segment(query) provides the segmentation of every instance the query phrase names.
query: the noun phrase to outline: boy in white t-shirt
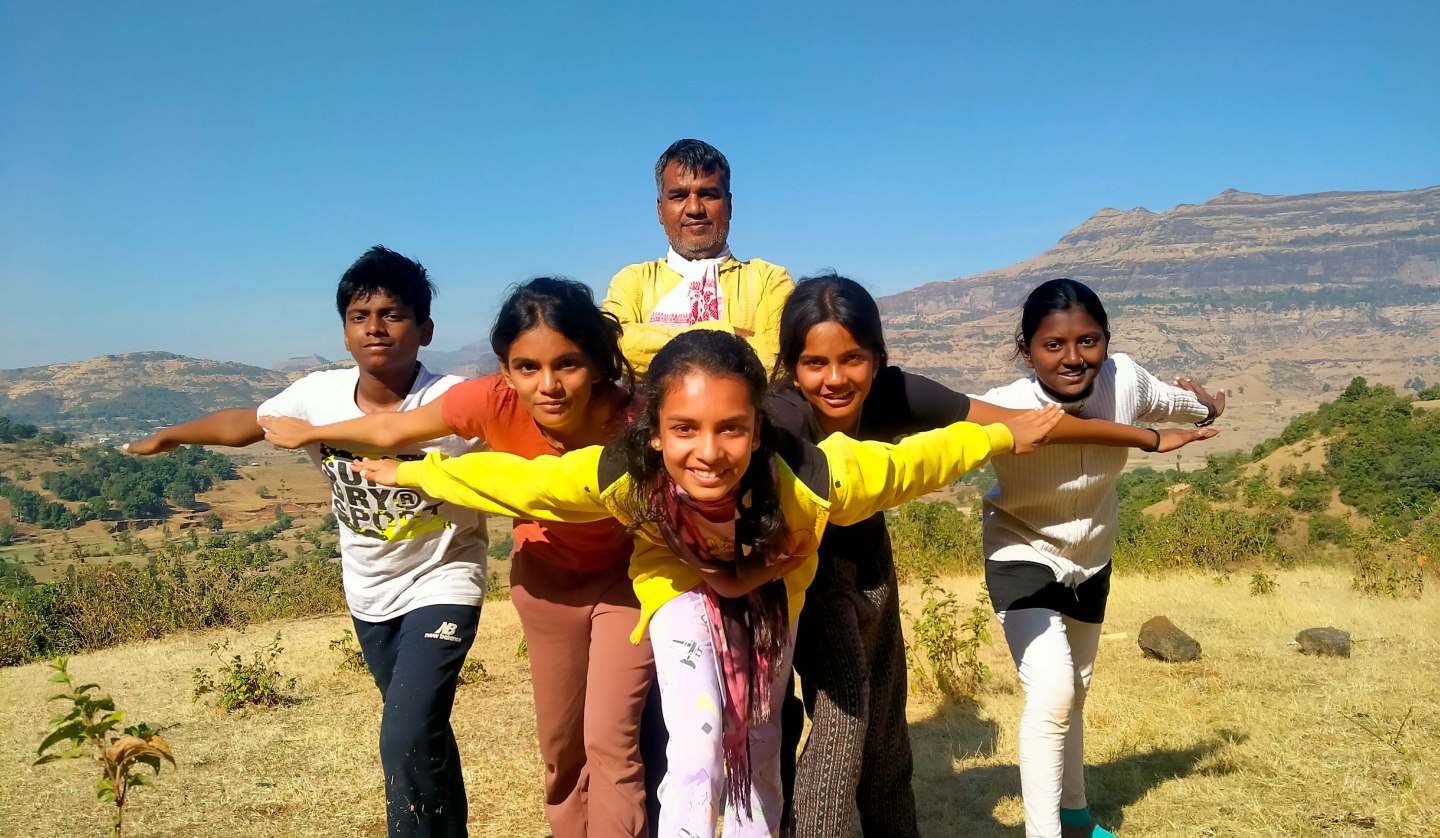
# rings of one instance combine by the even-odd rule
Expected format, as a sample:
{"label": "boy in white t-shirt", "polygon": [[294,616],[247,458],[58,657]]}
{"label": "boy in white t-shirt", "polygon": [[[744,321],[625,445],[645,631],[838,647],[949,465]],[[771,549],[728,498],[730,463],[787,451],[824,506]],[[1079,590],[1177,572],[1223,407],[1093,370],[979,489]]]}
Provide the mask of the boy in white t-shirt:
{"label": "boy in white t-shirt", "polygon": [[[306,449],[332,486],[332,509],[338,519],[343,583],[357,636],[384,702],[380,739],[389,836],[467,836],[467,803],[457,746],[449,720],[460,668],[473,642],[485,591],[487,542],[483,514],[437,500],[417,490],[384,487],[362,478],[350,468],[355,458],[384,456],[418,460],[433,449],[454,457],[477,447],[475,441],[449,436],[394,451],[345,451],[318,444]],[[320,426],[373,413],[410,410],[433,401],[461,378],[435,375],[418,363],[418,350],[431,341],[430,301],[435,289],[421,264],[382,247],[373,247],[342,275],[335,300],[343,321],[345,344],[357,367],[311,373],[259,407],[222,410],[195,421],[172,427],[124,448],[132,454],[154,454],[184,444],[245,446],[264,439],[258,416],[292,416]]]}

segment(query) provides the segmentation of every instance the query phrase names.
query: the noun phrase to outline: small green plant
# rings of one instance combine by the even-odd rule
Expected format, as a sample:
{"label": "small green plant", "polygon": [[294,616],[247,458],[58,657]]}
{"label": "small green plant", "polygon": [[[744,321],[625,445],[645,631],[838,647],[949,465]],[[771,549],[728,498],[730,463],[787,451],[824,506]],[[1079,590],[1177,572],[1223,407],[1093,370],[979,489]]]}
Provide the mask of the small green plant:
{"label": "small green plant", "polygon": [[528,659],[528,647],[525,639],[522,637],[517,647],[515,654],[515,658],[518,660],[523,660]]}
{"label": "small green plant", "polygon": [[501,583],[499,576],[497,572],[491,571],[489,575],[485,596],[485,601],[489,602],[494,601],[507,601],[511,599],[510,590],[508,586]]}
{"label": "small green plant", "polygon": [[1278,583],[1275,578],[1267,574],[1262,569],[1256,569],[1250,578],[1250,596],[1272,596],[1278,588]]}
{"label": "small green plant", "polygon": [[197,701],[204,695],[215,693],[217,706],[228,712],[251,705],[268,707],[278,704],[284,700],[280,689],[294,689],[296,678],[285,679],[275,665],[275,661],[282,652],[281,636],[278,632],[270,643],[253,653],[251,661],[247,663],[240,654],[229,654],[229,640],[209,645],[210,654],[221,662],[217,678],[201,666],[192,669],[192,701]]}
{"label": "small green plant", "polygon": [[[175,760],[159,729],[142,722],[117,731],[124,717],[108,694],[91,694],[100,688],[95,684],[74,685],[68,670],[68,657],[60,656],[51,663],[50,681],[64,685],[68,691],[51,698],[71,702],[69,712],[56,715],[49,720],[50,731],[37,749],[38,758],[34,764],[39,765],[62,759],[77,758],[91,751],[101,764],[103,775],[97,784],[97,799],[114,805],[111,835],[116,838],[122,837],[124,809],[132,788],[153,784],[153,778],[136,769],[149,766],[157,776],[163,759],[175,767]],[[65,742],[69,747],[57,752],[45,753]]]}
{"label": "small green plant", "polygon": [[350,629],[346,629],[342,637],[329,641],[328,649],[341,653],[341,660],[337,666],[337,672],[368,673],[368,665],[363,654],[363,650],[358,647],[354,633]]}
{"label": "small green plant", "polygon": [[488,672],[480,659],[473,657],[468,657],[462,665],[457,682],[457,686],[464,686],[488,680]]}
{"label": "small green plant", "polygon": [[980,648],[990,642],[988,625],[989,611],[985,604],[985,591],[982,587],[977,603],[966,618],[961,619],[961,608],[954,594],[940,587],[932,575],[922,578],[922,608],[920,618],[912,619],[913,641],[925,658],[923,663],[914,652],[906,652],[911,666],[917,673],[922,687],[936,691],[955,702],[973,698],[980,684],[989,677],[989,666],[979,659]]}
{"label": "small green plant", "polygon": [[1223,570],[1212,577],[1212,582],[1219,586],[1227,586],[1232,580],[1232,574],[1228,571]]}

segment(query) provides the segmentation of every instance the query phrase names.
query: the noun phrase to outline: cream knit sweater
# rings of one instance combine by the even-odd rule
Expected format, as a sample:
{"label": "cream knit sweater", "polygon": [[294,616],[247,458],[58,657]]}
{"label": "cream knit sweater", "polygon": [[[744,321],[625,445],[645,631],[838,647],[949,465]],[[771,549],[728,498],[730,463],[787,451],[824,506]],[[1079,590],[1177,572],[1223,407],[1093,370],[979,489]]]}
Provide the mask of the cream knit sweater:
{"label": "cream knit sweater", "polygon": [[[1052,568],[1058,581],[1074,588],[1109,563],[1118,534],[1117,501],[1114,486],[1128,458],[1129,448],[1063,444],[1043,447],[1025,456],[1001,455],[992,459],[998,480],[983,502],[983,553],[988,560],[1037,562]],[[1101,418],[1123,423],[1204,421],[1208,410],[1192,393],[1159,380],[1124,354],[1115,354],[1104,363],[1089,397],[1080,402],[1060,403],[1067,412],[1083,418]],[[1038,408],[1057,401],[1042,390],[1033,375],[977,397],[996,405],[1018,409]]]}

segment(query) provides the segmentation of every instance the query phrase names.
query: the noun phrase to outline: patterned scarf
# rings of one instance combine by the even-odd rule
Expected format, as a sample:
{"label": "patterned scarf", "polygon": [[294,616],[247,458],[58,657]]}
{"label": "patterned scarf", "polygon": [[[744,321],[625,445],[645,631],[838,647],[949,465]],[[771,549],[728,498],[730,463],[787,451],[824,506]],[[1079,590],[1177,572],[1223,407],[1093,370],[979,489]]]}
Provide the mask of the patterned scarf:
{"label": "patterned scarf", "polygon": [[667,265],[683,278],[678,286],[657,303],[648,318],[648,322],[682,327],[704,322],[721,320],[724,301],[718,281],[720,267],[732,257],[727,247],[714,258],[686,259],[670,247],[666,259]]}
{"label": "patterned scarf", "polygon": [[[723,751],[727,770],[730,803],[750,814],[751,775],[748,730],[752,720],[761,724],[769,719],[771,703],[770,686],[787,645],[789,628],[788,593],[782,579],[761,586],[742,598],[719,597],[708,585],[702,586],[709,626],[722,674]],[[715,501],[699,502],[682,493],[667,476],[662,476],[663,486],[657,497],[663,513],[659,528],[667,544],[682,561],[704,570],[726,572],[773,563],[768,556],[740,555],[734,545],[734,525],[738,516],[737,491]],[[706,532],[714,533],[727,528],[734,562],[716,558],[710,546],[718,539],[706,538]]]}

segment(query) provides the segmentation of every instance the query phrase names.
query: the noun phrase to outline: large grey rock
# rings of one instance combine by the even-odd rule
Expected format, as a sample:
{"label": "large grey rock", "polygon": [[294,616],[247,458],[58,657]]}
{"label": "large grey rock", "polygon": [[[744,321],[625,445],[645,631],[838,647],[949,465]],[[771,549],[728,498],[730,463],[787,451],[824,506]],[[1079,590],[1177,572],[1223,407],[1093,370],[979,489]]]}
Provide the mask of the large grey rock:
{"label": "large grey rock", "polygon": [[1138,644],[1147,656],[1168,662],[1188,662],[1201,658],[1201,648],[1199,643],[1177,627],[1166,616],[1156,616],[1145,622],[1141,627],[1138,638]]}
{"label": "large grey rock", "polygon": [[1332,627],[1316,627],[1303,630],[1297,634],[1296,639],[1302,652],[1310,655],[1350,657],[1351,651],[1351,637],[1348,632]]}

